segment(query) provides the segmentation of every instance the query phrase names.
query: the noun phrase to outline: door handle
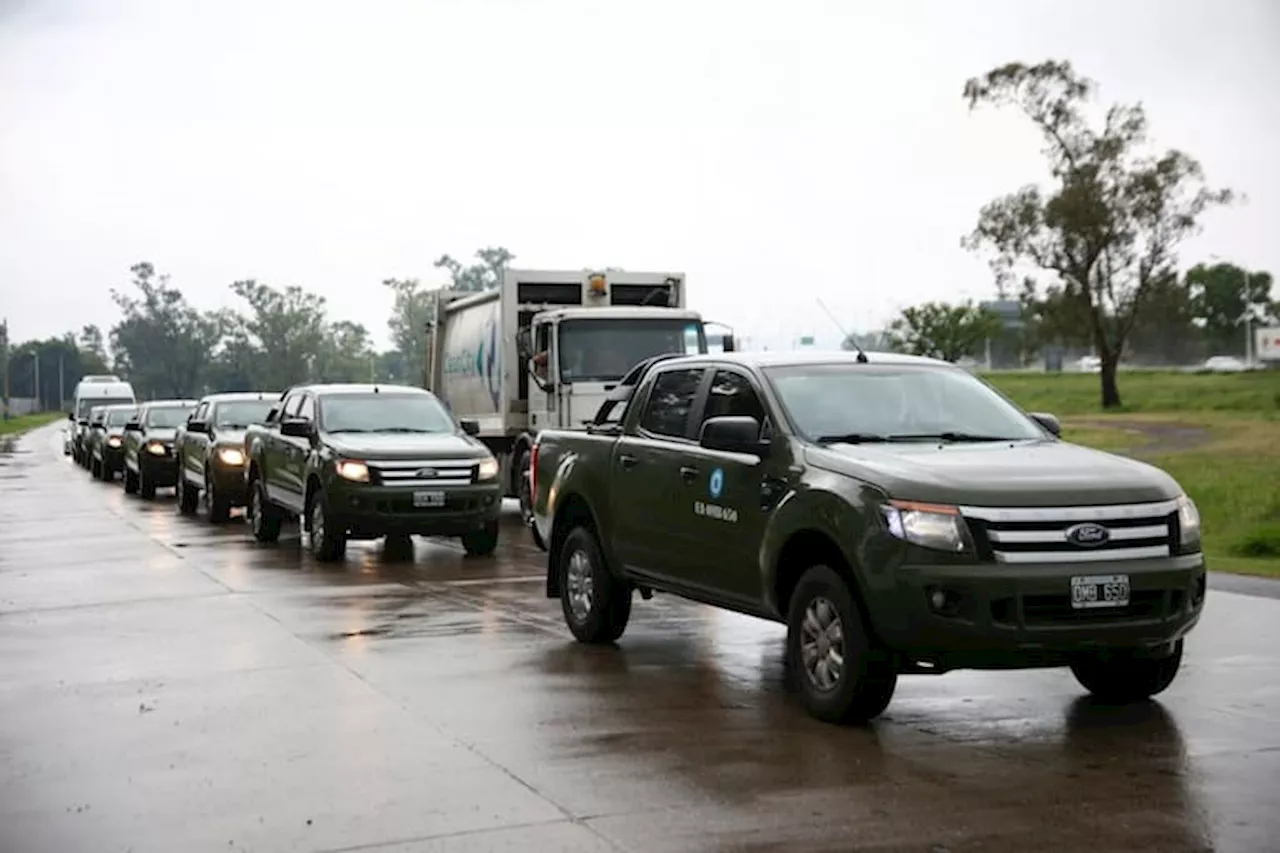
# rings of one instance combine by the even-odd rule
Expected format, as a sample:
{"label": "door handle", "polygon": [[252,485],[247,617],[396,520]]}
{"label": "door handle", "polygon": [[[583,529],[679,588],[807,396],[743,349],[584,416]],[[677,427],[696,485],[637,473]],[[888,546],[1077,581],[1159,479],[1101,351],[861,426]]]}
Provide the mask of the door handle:
{"label": "door handle", "polygon": [[681,466],[679,469],[680,477],[687,483],[692,482],[698,474],[699,470],[698,468],[691,466]]}
{"label": "door handle", "polygon": [[634,467],[637,465],[639,460],[634,456],[627,454],[623,454],[618,457],[619,462],[623,468],[629,469]]}

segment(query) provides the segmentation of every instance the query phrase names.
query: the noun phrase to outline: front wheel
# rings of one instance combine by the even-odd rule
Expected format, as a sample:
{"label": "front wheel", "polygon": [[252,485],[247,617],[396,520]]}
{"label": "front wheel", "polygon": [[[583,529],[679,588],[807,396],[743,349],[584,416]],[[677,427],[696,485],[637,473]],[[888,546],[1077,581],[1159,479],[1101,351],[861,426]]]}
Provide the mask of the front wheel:
{"label": "front wheel", "polygon": [[180,472],[177,489],[178,497],[178,507],[181,514],[191,515],[196,513],[198,506],[199,495],[197,491],[191,487],[190,483],[186,479],[185,473]]}
{"label": "front wheel", "polygon": [[208,507],[210,522],[215,523],[223,523],[229,520],[231,507],[228,499],[218,490],[212,477],[206,471],[204,482],[204,496]]}
{"label": "front wheel", "polygon": [[632,588],[609,572],[594,532],[588,527],[580,526],[570,532],[559,554],[560,596],[565,621],[577,640],[590,644],[607,644],[615,642],[626,630],[631,610]]}
{"label": "front wheel", "polygon": [[260,478],[255,478],[250,482],[249,493],[249,513],[252,532],[256,541],[263,543],[273,543],[277,541],[281,532],[282,520],[280,516],[269,503],[265,494],[265,488]]}
{"label": "front wheel", "polygon": [[146,473],[145,468],[140,466],[138,476],[138,491],[140,496],[145,499],[150,500],[155,499],[157,488],[155,483]]}
{"label": "front wheel", "polygon": [[847,582],[831,568],[819,564],[808,569],[798,583],[788,609],[787,659],[807,711],[816,718],[828,722],[842,724],[866,722],[882,713],[891,701],[897,682],[897,671],[888,657],[875,652]]}
{"label": "front wheel", "polygon": [[345,530],[334,523],[327,510],[327,501],[322,493],[318,491],[312,496],[308,510],[310,549],[314,558],[323,562],[332,562],[341,560],[345,553],[347,541]]}
{"label": "front wheel", "polygon": [[136,494],[139,488],[138,481],[138,475],[126,466],[123,471],[122,479],[125,493],[130,494]]}
{"label": "front wheel", "polygon": [[1183,654],[1183,641],[1179,638],[1172,653],[1163,657],[1143,657],[1127,654],[1105,656],[1095,655],[1083,658],[1071,664],[1071,669],[1077,681],[1100,701],[1111,704],[1128,704],[1146,700],[1162,692],[1170,686],[1178,674]]}
{"label": "front wheel", "polygon": [[463,534],[462,539],[463,546],[468,556],[488,556],[496,549],[499,539],[499,524],[497,519],[486,523],[483,528]]}

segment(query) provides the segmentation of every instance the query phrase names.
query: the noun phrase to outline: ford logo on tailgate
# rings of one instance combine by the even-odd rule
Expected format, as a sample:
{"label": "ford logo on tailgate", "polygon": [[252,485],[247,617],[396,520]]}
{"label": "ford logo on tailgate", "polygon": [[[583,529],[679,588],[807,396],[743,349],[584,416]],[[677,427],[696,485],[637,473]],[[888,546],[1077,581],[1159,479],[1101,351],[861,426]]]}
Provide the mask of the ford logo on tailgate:
{"label": "ford logo on tailgate", "polygon": [[1104,526],[1090,522],[1073,525],[1065,531],[1065,536],[1068,542],[1079,547],[1091,548],[1100,546],[1108,542],[1110,537],[1109,530]]}

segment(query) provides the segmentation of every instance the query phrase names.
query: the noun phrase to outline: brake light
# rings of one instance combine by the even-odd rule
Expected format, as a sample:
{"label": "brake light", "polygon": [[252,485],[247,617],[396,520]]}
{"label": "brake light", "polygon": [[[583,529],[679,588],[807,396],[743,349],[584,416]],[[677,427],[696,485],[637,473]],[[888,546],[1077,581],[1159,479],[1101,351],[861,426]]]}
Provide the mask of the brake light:
{"label": "brake light", "polygon": [[531,450],[529,467],[530,489],[530,499],[536,498],[537,492],[537,464],[539,452],[539,446],[536,441]]}

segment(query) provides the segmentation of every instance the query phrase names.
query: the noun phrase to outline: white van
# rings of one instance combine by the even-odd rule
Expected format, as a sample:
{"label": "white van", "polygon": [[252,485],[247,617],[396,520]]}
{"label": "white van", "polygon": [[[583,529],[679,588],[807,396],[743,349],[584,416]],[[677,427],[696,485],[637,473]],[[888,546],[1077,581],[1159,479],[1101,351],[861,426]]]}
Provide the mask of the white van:
{"label": "white van", "polygon": [[76,461],[85,464],[82,455],[82,439],[86,431],[89,409],[94,406],[136,403],[135,393],[131,384],[114,375],[87,375],[82,378],[75,388],[73,394],[73,408],[69,416],[71,422],[68,432],[68,440],[64,445],[64,451],[74,457]]}

